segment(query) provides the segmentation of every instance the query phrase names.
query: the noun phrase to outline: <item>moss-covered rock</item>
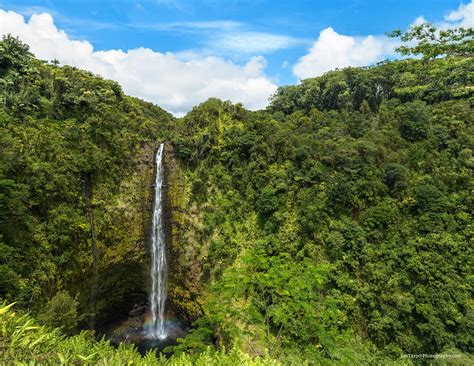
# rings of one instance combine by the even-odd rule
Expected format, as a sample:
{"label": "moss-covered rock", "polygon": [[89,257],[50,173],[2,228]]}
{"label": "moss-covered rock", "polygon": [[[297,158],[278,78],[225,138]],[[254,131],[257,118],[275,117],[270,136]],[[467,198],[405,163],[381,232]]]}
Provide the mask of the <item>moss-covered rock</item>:
{"label": "moss-covered rock", "polygon": [[98,296],[97,312],[98,320],[104,321],[119,317],[127,314],[135,303],[142,303],[146,301],[147,297],[149,266],[149,236],[150,232],[154,174],[154,158],[155,146],[146,145],[141,148],[136,165],[129,175],[124,177],[117,192],[111,193],[105,186],[96,193],[96,201],[104,200],[107,204],[103,208],[96,210],[98,248],[100,257],[99,262]]}
{"label": "moss-covered rock", "polygon": [[170,242],[169,251],[170,264],[169,281],[169,296],[171,305],[175,307],[178,313],[191,322],[195,320],[202,315],[202,307],[204,292],[204,283],[201,279],[203,275],[202,262],[201,260],[206,247],[200,241],[201,216],[199,208],[191,204],[191,183],[187,173],[175,156],[173,146],[168,143],[165,148],[164,158],[166,179],[166,198],[165,202],[167,215],[165,229]]}

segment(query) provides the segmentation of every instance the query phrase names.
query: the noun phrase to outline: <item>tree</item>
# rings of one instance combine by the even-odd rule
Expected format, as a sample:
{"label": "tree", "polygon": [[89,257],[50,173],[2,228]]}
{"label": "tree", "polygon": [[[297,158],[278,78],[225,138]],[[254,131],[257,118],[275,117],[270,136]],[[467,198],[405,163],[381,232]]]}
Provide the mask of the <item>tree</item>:
{"label": "tree", "polygon": [[406,140],[413,141],[418,141],[426,138],[429,124],[430,113],[425,103],[418,101],[407,103],[396,109],[400,118],[400,133]]}
{"label": "tree", "polygon": [[9,34],[3,36],[0,45],[0,75],[2,75],[10,68],[20,71],[26,68],[28,62],[33,56],[29,50],[29,46],[19,40],[20,39]]}
{"label": "tree", "polygon": [[426,60],[436,58],[440,56],[457,57],[473,57],[474,53],[474,28],[469,28],[465,29],[463,28],[440,30],[436,28],[432,23],[426,23],[411,26],[405,33],[398,29],[386,34],[392,38],[400,38],[402,42],[408,43],[413,41],[417,42],[414,46],[408,45],[402,45],[395,50],[403,55],[421,55]]}

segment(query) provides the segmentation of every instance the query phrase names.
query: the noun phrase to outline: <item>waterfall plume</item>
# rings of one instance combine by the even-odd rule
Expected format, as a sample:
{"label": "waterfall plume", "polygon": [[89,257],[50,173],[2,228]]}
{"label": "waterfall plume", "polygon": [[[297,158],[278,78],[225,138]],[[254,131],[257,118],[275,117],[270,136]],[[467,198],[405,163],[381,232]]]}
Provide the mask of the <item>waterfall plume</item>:
{"label": "waterfall plume", "polygon": [[164,182],[163,159],[164,144],[161,144],[156,155],[156,168],[155,191],[153,213],[151,243],[151,273],[152,287],[150,296],[151,310],[151,322],[147,334],[149,338],[165,339],[167,335],[165,327],[165,309],[167,293],[167,270],[166,247],[163,222],[163,188]]}

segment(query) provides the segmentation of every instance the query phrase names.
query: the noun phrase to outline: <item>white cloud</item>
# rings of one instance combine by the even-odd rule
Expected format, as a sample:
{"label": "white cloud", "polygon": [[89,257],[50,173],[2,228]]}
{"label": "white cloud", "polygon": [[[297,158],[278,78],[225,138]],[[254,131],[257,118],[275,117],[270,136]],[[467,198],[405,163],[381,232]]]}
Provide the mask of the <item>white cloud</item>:
{"label": "white cloud", "polygon": [[199,52],[200,54],[239,55],[246,55],[265,54],[292,47],[296,45],[306,43],[306,40],[293,37],[287,35],[253,31],[248,28],[247,24],[230,20],[214,20],[208,21],[178,22],[130,25],[133,27],[143,28],[158,31],[189,34],[190,33],[198,35],[202,39],[201,43],[203,47]]}
{"label": "white cloud", "polygon": [[[318,76],[330,70],[351,66],[367,66],[394,56],[394,50],[401,42],[384,36],[374,36],[370,35],[363,37],[355,37],[339,34],[334,29],[329,27],[321,31],[318,38],[313,44],[308,53],[299,59],[297,63],[293,66],[293,74],[301,79]],[[474,27],[474,0],[467,4],[461,3],[458,9],[451,11],[444,17],[444,21],[433,23],[440,29],[444,29],[462,27],[466,28]],[[423,16],[419,16],[413,21],[411,25],[419,25],[427,21]]]}
{"label": "white cloud", "polygon": [[184,2],[180,0],[156,0],[156,4],[164,5],[170,8],[187,13],[192,13],[192,9]]}
{"label": "white cloud", "polygon": [[474,27],[474,1],[469,2],[471,3],[465,4],[461,3],[458,9],[453,11],[449,12],[447,16],[445,16],[445,21],[444,25],[451,28],[458,27],[470,28]]}
{"label": "white cloud", "polygon": [[389,49],[388,45],[388,41],[381,37],[368,36],[359,38],[344,35],[337,33],[334,29],[329,27],[321,31],[317,40],[315,41],[308,54],[304,56],[294,65],[293,70],[294,75],[301,79],[318,76],[330,70],[351,66],[364,66],[372,64],[383,59]]}
{"label": "white cloud", "polygon": [[209,47],[222,53],[230,52],[234,52],[238,54],[245,54],[268,53],[278,50],[288,48],[302,42],[303,41],[293,37],[281,35],[260,32],[242,31],[237,31],[239,32],[224,33],[213,37],[209,39],[208,44]]}
{"label": "white cloud", "polygon": [[423,24],[427,22],[427,20],[422,16],[418,16],[412,23],[410,26],[418,26]]}
{"label": "white cloud", "polygon": [[[450,11],[445,15],[443,20],[434,22],[434,25],[439,29],[450,29],[462,27],[465,28],[470,28],[474,27],[474,0],[471,0],[471,2],[466,4],[462,3],[459,5],[458,9]],[[424,18],[424,16],[419,16],[412,22],[411,26],[416,26],[430,21]]]}
{"label": "white cloud", "polygon": [[192,106],[212,97],[217,97],[243,103],[248,109],[259,109],[267,105],[269,96],[273,94],[277,87],[264,73],[266,63],[263,57],[255,57],[242,66],[220,57],[189,57],[184,59],[173,53],[161,53],[145,48],[132,49],[127,51],[119,50],[95,51],[91,43],[84,41],[71,40],[65,32],[56,28],[52,16],[47,13],[32,15],[28,22],[22,15],[12,11],[4,11],[0,9],[0,34],[11,33],[30,45],[32,52],[39,58],[47,60],[57,59],[62,63],[86,69],[119,82],[127,93],[155,103],[180,116],[190,110]]}

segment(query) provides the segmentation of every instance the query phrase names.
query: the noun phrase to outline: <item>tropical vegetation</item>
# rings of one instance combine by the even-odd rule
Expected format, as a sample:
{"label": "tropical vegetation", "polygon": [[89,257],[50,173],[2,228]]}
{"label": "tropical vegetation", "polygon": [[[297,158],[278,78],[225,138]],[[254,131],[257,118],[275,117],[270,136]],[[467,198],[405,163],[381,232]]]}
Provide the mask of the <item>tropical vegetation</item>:
{"label": "tropical vegetation", "polygon": [[[441,31],[426,24],[390,34],[408,43],[398,49],[404,56],[418,56],[362,68],[346,68],[278,89],[267,109],[251,113],[241,105],[210,98],[179,120],[158,107],[125,95],[118,84],[77,69],[37,60],[19,40],[7,35],[0,44],[0,82],[2,86],[0,121],[0,296],[5,302],[0,310],[0,363],[153,364],[289,364],[398,365],[418,363],[463,364],[473,363],[474,341],[473,282],[474,56],[473,29]],[[88,329],[120,309],[121,299],[133,292],[146,292],[146,232],[148,225],[152,152],[162,140],[171,142],[175,163],[170,181],[170,202],[180,209],[173,213],[173,251],[177,257],[169,295],[181,312],[193,322],[193,329],[176,346],[167,348],[175,356],[156,358],[150,353],[142,358],[130,344],[113,348],[106,340],[95,341]],[[409,359],[406,354],[442,355],[435,359]]]}

